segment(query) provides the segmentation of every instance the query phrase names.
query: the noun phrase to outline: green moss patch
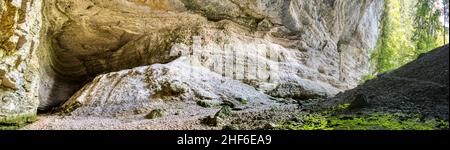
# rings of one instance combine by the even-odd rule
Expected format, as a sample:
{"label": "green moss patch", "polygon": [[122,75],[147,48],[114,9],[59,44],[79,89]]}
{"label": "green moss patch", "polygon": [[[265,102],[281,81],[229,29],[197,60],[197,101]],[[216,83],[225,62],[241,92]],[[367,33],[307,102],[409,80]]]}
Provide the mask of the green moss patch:
{"label": "green moss patch", "polygon": [[416,115],[394,114],[385,113],[381,114],[374,114],[369,116],[345,115],[336,116],[318,113],[314,113],[310,114],[302,114],[295,118],[289,121],[278,124],[278,129],[300,130],[449,130],[449,122],[441,119],[422,119],[423,117]]}
{"label": "green moss patch", "polygon": [[318,114],[305,114],[298,116],[298,117],[291,120],[292,121],[284,122],[282,123],[277,126],[279,129],[298,130],[330,130],[334,128],[330,128],[329,125],[327,118],[325,116]]}
{"label": "green moss patch", "polygon": [[250,102],[246,99],[242,98],[238,98],[238,100],[241,104],[246,105]]}
{"label": "green moss patch", "polygon": [[197,100],[197,105],[207,108],[219,107],[222,103],[221,101],[215,100],[199,100],[198,102]]}
{"label": "green moss patch", "polygon": [[36,114],[26,114],[24,115],[20,115],[3,118],[0,119],[0,130],[12,130],[19,129],[30,123],[31,123],[37,120]]}
{"label": "green moss patch", "polygon": [[397,114],[376,114],[369,116],[346,116],[332,117],[328,119],[329,123],[329,127],[340,130],[449,130],[449,125],[448,121],[437,119],[421,119],[421,117],[417,115],[415,116],[408,116]]}
{"label": "green moss patch", "polygon": [[308,113],[302,113],[298,115],[290,120],[281,122],[277,125],[277,129],[298,130],[449,130],[449,124],[448,120],[436,118],[428,118],[418,114],[393,113],[373,112],[368,112],[363,115],[350,113],[350,114],[342,113],[347,111],[351,108],[351,104],[345,103],[346,104],[341,104],[329,109]]}
{"label": "green moss patch", "polygon": [[227,106],[223,106],[215,115],[215,117],[222,118],[228,118],[226,117],[231,116],[232,112],[232,111],[231,107]]}
{"label": "green moss patch", "polygon": [[68,104],[65,106],[58,108],[57,111],[59,113],[67,115],[71,113],[78,108],[82,106],[83,105],[79,102],[77,101],[73,101],[75,102]]}

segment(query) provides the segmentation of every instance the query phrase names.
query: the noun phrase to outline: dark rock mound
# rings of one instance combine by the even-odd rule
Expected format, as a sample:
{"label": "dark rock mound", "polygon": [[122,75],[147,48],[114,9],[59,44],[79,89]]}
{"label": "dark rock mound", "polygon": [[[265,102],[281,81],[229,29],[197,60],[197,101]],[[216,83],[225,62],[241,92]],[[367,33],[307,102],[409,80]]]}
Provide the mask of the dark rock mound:
{"label": "dark rock mound", "polygon": [[449,46],[447,45],[422,55],[416,60],[396,70],[380,75],[376,78],[365,83],[354,89],[341,93],[327,101],[325,105],[328,106],[345,103],[357,103],[353,101],[361,98],[357,97],[365,97],[364,106],[357,106],[364,109],[356,109],[355,112],[360,113],[376,112],[395,113],[408,113],[419,114],[428,117],[436,117],[448,120],[449,112]]}

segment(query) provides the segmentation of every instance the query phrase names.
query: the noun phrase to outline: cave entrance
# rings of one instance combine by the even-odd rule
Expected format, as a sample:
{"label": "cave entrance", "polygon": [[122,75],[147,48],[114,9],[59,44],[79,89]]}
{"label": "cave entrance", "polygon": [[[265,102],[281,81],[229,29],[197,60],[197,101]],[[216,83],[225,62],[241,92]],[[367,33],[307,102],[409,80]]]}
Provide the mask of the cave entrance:
{"label": "cave entrance", "polygon": [[93,78],[84,78],[77,80],[70,80],[57,76],[53,78],[51,83],[45,83],[46,85],[45,87],[41,86],[39,98],[40,99],[40,103],[38,109],[38,114],[47,114],[55,112],[56,110],[68,100],[78,91],[87,84],[91,82]]}

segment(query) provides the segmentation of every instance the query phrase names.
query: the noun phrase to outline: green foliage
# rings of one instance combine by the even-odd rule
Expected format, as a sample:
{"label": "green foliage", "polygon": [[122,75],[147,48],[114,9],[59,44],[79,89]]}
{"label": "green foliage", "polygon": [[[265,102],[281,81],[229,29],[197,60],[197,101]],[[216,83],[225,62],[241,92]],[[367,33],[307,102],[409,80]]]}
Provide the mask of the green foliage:
{"label": "green foliage", "polygon": [[423,116],[417,114],[389,113],[372,113],[364,115],[337,115],[349,108],[350,104],[348,102],[319,112],[309,113],[301,113],[290,121],[282,122],[277,126],[279,129],[296,130],[449,130],[449,122],[441,119],[421,119]]}
{"label": "green foliage", "polygon": [[381,25],[381,34],[378,40],[376,49],[372,56],[371,63],[375,66],[374,70],[374,74],[386,72],[397,68],[417,58],[420,54],[425,53],[435,48],[445,44],[445,41],[448,41],[448,31],[443,30],[443,25],[439,20],[440,15],[441,17],[440,8],[435,7],[436,0],[386,0],[384,13]]}
{"label": "green foliage", "polygon": [[377,45],[376,50],[372,55],[372,60],[376,67],[375,70],[376,72],[381,73],[397,68],[411,61],[416,58],[414,44],[411,40],[413,29],[412,14],[411,9],[414,7],[409,3],[405,3],[401,0],[385,0],[385,10],[383,19],[381,23],[381,34]]}
{"label": "green foliage", "polygon": [[413,39],[416,43],[416,47],[417,49],[416,54],[418,55],[429,51],[439,46],[438,39],[439,32],[442,32],[442,26],[439,20],[441,13],[439,9],[435,8],[435,4],[436,0],[418,0],[416,7],[416,13],[414,18],[415,22]]}
{"label": "green foliage", "polygon": [[239,98],[238,100],[241,104],[246,105],[247,105],[249,101],[247,99]]}
{"label": "green foliage", "polygon": [[299,121],[290,121],[280,125],[279,127],[283,129],[296,130],[330,130],[333,128],[329,128],[328,122],[327,118],[323,115],[319,114],[303,114],[299,116],[298,117],[296,120],[301,120]]}
{"label": "green foliage", "polygon": [[24,126],[0,126],[0,130],[16,130],[21,128],[22,127]]}
{"label": "green foliage", "polygon": [[232,111],[231,107],[227,106],[223,106],[215,115],[215,117],[217,117],[222,118],[222,119],[232,115]]}
{"label": "green foliage", "polygon": [[437,120],[433,119],[429,120],[421,120],[419,116],[412,117],[403,119],[403,115],[387,114],[375,114],[373,115],[360,117],[356,116],[350,116],[333,117],[329,118],[330,126],[336,130],[429,130],[444,129],[448,129],[448,122],[441,120]]}
{"label": "green foliage", "polygon": [[340,104],[339,107],[340,110],[344,110],[348,108],[350,105],[349,103],[343,103],[345,104]]}

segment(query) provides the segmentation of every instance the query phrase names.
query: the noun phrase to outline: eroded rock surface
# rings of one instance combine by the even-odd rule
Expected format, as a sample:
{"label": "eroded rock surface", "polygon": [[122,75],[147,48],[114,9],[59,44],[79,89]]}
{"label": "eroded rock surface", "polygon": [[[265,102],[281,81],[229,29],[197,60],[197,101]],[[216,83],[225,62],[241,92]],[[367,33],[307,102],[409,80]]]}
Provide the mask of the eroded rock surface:
{"label": "eroded rock surface", "polygon": [[244,82],[272,96],[301,99],[332,96],[339,91],[354,87],[361,77],[369,71],[369,53],[374,46],[378,35],[378,23],[383,1],[364,0],[355,2],[342,0],[334,1],[313,1],[287,0],[283,1],[275,0],[242,1],[228,0],[179,0],[145,1],[102,0],[86,1],[64,0],[46,0],[45,13],[47,17],[46,50],[42,56],[45,60],[49,60],[46,71],[43,76],[53,76],[44,81],[43,85],[55,84],[60,90],[56,96],[52,94],[52,88],[41,88],[41,108],[53,106],[66,100],[80,87],[73,83],[87,81],[100,74],[158,63],[167,63],[179,58],[179,54],[199,56],[203,66],[219,74]]}
{"label": "eroded rock surface", "polygon": [[[166,65],[159,64],[135,68],[130,70],[125,70],[118,72],[101,75],[96,78],[73,96],[61,109],[72,115],[79,116],[95,116],[104,117],[121,116],[132,115],[137,111],[155,108],[162,103],[186,103],[196,105],[196,101],[202,100],[207,101],[228,101],[241,106],[255,108],[261,105],[268,105],[275,102],[268,96],[258,91],[254,88],[241,82],[231,79],[210,71],[202,66],[195,65],[195,59],[191,57],[182,57]],[[242,99],[249,100],[243,104]]]}
{"label": "eroded rock surface", "polygon": [[[73,117],[102,118],[108,120],[116,117],[142,119],[147,110],[158,109],[167,110],[169,114],[177,108],[182,106],[183,114],[195,113],[193,119],[213,114],[216,108],[203,108],[197,104],[200,100],[214,105],[218,104],[237,105],[235,109],[248,111],[256,108],[267,109],[278,104],[278,99],[291,99],[300,100],[330,97],[339,92],[356,86],[361,77],[369,72],[369,55],[377,42],[379,21],[383,4],[383,0],[362,0],[358,1],[336,0],[303,1],[299,0],[104,0],[71,0],[21,1],[30,12],[25,20],[26,27],[22,30],[15,29],[13,34],[2,29],[12,24],[2,20],[11,20],[12,8],[19,0],[1,0],[1,20],[2,34],[2,53],[10,53],[1,62],[12,66],[18,60],[24,60],[16,72],[10,66],[2,78],[2,84],[6,92],[0,94],[3,99],[0,106],[5,107],[13,114],[29,109],[33,115],[39,102],[39,109],[46,110],[62,105],[59,109]],[[30,35],[24,43],[23,38],[12,38],[4,45],[6,35]],[[81,125],[77,123],[70,125],[63,121],[67,128],[87,128],[95,123]],[[29,45],[28,47],[18,48],[11,53],[11,41],[15,45]],[[41,37],[38,33],[41,28],[41,8],[44,17]],[[17,13],[16,21],[22,21],[21,13]],[[3,80],[14,75],[19,78],[12,80]],[[24,66],[33,66],[39,71],[33,71],[32,67],[24,69]],[[5,100],[8,94],[16,96]],[[12,23],[15,27],[21,23]],[[30,55],[19,56],[18,53]],[[30,78],[24,70],[29,71]],[[21,7],[15,6],[18,12]],[[31,60],[31,56],[39,58]],[[25,105],[21,101],[29,103]],[[120,122],[125,120],[114,120]]]}
{"label": "eroded rock surface", "polygon": [[39,103],[38,94],[39,83],[38,68],[39,66],[36,54],[37,49],[38,49],[42,19],[41,13],[42,1],[38,0],[1,0],[0,3],[0,124],[19,124],[34,120]]}

